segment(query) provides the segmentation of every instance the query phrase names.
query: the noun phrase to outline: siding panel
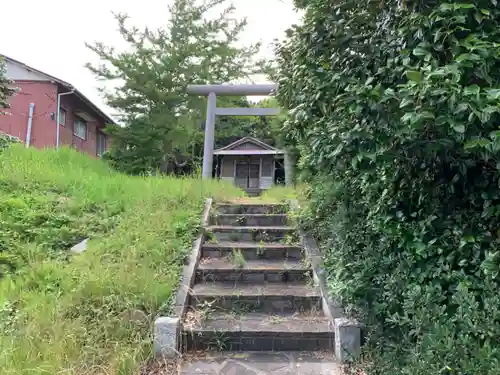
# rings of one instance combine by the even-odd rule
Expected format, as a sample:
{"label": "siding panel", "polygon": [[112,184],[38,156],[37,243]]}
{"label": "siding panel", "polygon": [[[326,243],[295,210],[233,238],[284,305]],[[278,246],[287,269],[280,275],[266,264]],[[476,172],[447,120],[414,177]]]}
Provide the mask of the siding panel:
{"label": "siding panel", "polygon": [[272,187],[273,185],[273,177],[261,177],[260,184],[260,189],[267,189]]}
{"label": "siding panel", "polygon": [[222,158],[221,167],[221,177],[226,178],[230,178],[232,179],[234,175],[234,158],[228,157],[224,157]]}
{"label": "siding panel", "polygon": [[271,156],[262,156],[262,177],[272,177],[274,173],[273,174],[274,158]]}

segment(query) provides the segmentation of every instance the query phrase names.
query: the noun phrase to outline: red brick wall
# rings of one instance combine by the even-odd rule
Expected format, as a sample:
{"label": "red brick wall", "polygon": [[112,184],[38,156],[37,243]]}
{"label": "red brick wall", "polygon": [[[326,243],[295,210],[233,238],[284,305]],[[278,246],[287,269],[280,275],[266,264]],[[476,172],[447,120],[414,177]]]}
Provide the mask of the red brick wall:
{"label": "red brick wall", "polygon": [[66,95],[61,97],[61,107],[66,110],[66,126],[61,126],[60,133],[60,145],[65,145],[73,147],[81,151],[87,152],[90,155],[97,156],[97,150],[96,137],[97,129],[105,127],[105,122],[101,120],[95,121],[87,121],[87,139],[84,140],[74,135],[74,123],[78,110],[83,110],[90,114],[94,117],[94,113],[90,112],[85,103],[74,95]]}
{"label": "red brick wall", "polygon": [[55,147],[56,121],[51,119],[53,113],[55,116],[57,97],[57,86],[48,82],[27,82],[16,82],[15,86],[20,88],[19,92],[9,99],[10,109],[6,110],[11,115],[0,116],[0,131],[17,137],[25,143],[27,130],[29,107],[29,103],[35,103],[31,135],[31,145],[38,148]]}
{"label": "red brick wall", "polygon": [[[12,115],[0,116],[0,131],[17,137],[25,143],[27,130],[29,103],[35,103],[30,145],[38,148],[55,147],[56,143],[57,95],[57,85],[49,82],[17,81],[14,86],[21,88],[19,92],[9,100],[11,108],[5,111]],[[60,145],[70,146],[96,157],[96,134],[97,128],[103,128],[106,123],[102,120],[87,122],[87,139],[84,140],[74,135],[74,123],[76,112],[81,111],[87,112],[93,117],[97,117],[86,104],[73,94],[61,96],[61,106],[66,112],[66,126],[60,126]]]}

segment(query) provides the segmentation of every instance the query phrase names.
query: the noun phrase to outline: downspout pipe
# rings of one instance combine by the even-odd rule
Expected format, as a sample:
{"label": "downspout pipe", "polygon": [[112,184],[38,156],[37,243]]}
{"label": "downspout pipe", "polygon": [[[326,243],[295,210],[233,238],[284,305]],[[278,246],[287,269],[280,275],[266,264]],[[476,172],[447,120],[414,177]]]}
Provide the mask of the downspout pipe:
{"label": "downspout pipe", "polygon": [[57,99],[57,106],[56,125],[56,149],[60,148],[59,147],[60,139],[60,115],[61,101],[61,97],[65,95],[69,95],[74,93],[74,89],[69,92],[61,93],[58,94]]}
{"label": "downspout pipe", "polygon": [[27,128],[26,139],[26,147],[28,147],[30,146],[32,127],[33,117],[35,105],[35,103],[30,103],[29,106],[29,111]]}

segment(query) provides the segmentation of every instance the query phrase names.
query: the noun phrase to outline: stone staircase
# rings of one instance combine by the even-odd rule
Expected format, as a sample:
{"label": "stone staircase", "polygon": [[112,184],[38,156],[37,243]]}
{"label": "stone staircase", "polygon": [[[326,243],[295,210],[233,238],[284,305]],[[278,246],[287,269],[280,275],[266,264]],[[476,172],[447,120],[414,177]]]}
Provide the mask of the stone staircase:
{"label": "stone staircase", "polygon": [[195,270],[194,282],[188,295],[188,309],[181,322],[181,350],[186,353],[195,351],[212,352],[260,352],[329,351],[334,349],[334,331],[331,321],[323,314],[321,290],[314,282],[311,263],[300,246],[296,229],[290,223],[285,212],[287,207],[282,205],[244,204],[217,204],[212,209],[199,261]]}

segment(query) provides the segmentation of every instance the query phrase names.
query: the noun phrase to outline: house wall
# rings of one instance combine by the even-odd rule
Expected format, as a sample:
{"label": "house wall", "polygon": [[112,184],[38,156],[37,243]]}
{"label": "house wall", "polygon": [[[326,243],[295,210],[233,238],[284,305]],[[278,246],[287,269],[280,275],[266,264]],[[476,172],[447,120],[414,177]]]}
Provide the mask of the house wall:
{"label": "house wall", "polygon": [[19,80],[40,81],[47,81],[47,77],[37,72],[27,69],[23,66],[8,60],[7,60],[5,65],[6,71],[6,76],[10,79],[15,81]]}
{"label": "house wall", "polygon": [[234,163],[236,159],[235,157],[231,156],[224,156],[222,157],[221,166],[221,174],[220,176],[222,179],[229,180],[233,181],[234,175]]}
{"label": "house wall", "polygon": [[[26,137],[29,108],[29,103],[35,103],[32,125],[30,145],[37,148],[56,147],[56,129],[58,84],[40,80],[22,81],[17,80],[13,85],[21,90],[9,99],[10,109],[4,110],[10,115],[0,116],[0,131],[19,138],[25,143]],[[74,95],[61,96],[61,107],[66,110],[66,126],[60,126],[60,145],[69,146],[93,156],[97,156],[96,133],[106,125],[103,120],[97,118],[93,121],[87,121],[87,139],[83,140],[74,135],[74,123],[76,112],[83,111],[92,114],[91,110],[80,100]],[[26,75],[34,74],[24,69]],[[15,74],[23,73],[23,69]]]}
{"label": "house wall", "polygon": [[66,95],[61,97],[61,106],[66,112],[66,126],[60,126],[60,145],[70,146],[87,153],[93,156],[97,156],[97,133],[102,131],[106,124],[103,120],[95,118],[91,121],[86,120],[87,126],[87,139],[82,139],[74,134],[74,124],[77,117],[77,112],[82,111],[90,112],[87,107],[79,98],[74,95]]}
{"label": "house wall", "polygon": [[50,118],[56,113],[57,89],[56,85],[49,82],[31,81],[26,81],[22,82],[16,82],[13,86],[20,90],[8,100],[11,108],[5,110],[9,115],[0,116],[0,131],[16,137],[25,142],[26,138],[29,110],[29,103],[35,103],[32,125],[30,144],[35,147],[42,148],[55,146],[55,138],[56,134],[55,119]]}
{"label": "house wall", "polygon": [[267,189],[273,186],[274,182],[274,167],[275,169],[274,160],[274,156],[268,155],[262,155],[261,173],[260,188],[263,189]]}

